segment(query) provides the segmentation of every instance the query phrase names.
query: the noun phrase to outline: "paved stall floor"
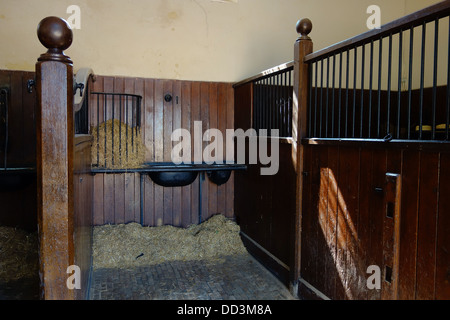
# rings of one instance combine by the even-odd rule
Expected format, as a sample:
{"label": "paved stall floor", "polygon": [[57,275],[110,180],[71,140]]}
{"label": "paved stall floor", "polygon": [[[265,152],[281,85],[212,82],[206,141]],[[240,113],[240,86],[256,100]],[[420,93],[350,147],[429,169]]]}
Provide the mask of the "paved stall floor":
{"label": "paved stall floor", "polygon": [[213,260],[191,261],[173,261],[151,266],[138,267],[130,269],[98,269],[93,271],[89,296],[90,300],[236,300],[290,300],[294,298],[286,287],[271,273],[254,258],[250,254],[229,256]]}

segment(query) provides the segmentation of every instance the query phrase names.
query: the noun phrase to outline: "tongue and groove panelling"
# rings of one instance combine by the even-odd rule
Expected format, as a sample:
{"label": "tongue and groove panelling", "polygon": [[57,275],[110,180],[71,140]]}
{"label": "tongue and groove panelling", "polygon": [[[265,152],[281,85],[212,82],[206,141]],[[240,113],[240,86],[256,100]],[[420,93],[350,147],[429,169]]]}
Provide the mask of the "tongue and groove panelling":
{"label": "tongue and groove panelling", "polygon": [[[171,133],[178,128],[184,128],[191,132],[192,157],[194,157],[194,121],[202,121],[202,132],[210,128],[218,128],[225,135],[225,129],[234,129],[234,101],[232,84],[228,83],[121,77],[101,76],[97,75],[92,91],[138,94],[142,96],[141,115],[141,131],[146,150],[145,162],[170,162],[172,148],[177,142],[171,142]],[[148,226],[171,225],[184,227],[198,222],[199,208],[199,176],[192,184],[184,187],[162,187],[154,183],[148,176],[144,176],[143,191],[143,224]],[[96,174],[94,178],[94,225],[140,222],[140,176],[137,172],[123,174]],[[226,184],[218,186],[209,181],[207,176],[202,183],[202,220],[218,213],[233,218],[234,173],[229,180]],[[91,97],[90,120],[91,125],[97,125],[97,112],[93,97]],[[166,102],[163,96],[169,92],[173,98],[171,102]],[[102,109],[100,111],[100,122],[104,122]],[[210,142],[203,142],[203,148]],[[227,145],[224,140],[224,150]]]}

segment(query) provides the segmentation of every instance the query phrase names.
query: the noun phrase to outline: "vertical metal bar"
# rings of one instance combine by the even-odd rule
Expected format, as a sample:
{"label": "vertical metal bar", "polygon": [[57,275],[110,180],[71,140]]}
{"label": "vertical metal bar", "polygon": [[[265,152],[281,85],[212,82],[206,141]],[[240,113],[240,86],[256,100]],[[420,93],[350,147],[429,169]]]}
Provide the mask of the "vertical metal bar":
{"label": "vertical metal bar", "polygon": [[360,138],[364,137],[363,136],[363,127],[364,107],[364,91],[365,63],[365,45],[363,42],[362,47],[362,52],[361,71],[361,90],[360,105],[361,103],[360,110]]}
{"label": "vertical metal bar", "polygon": [[434,55],[433,76],[433,81],[432,102],[432,138],[430,139],[434,140],[435,138],[436,126],[436,104],[437,82],[437,75],[438,69],[437,71],[438,55],[438,42],[439,18],[435,19],[434,50]]}
{"label": "vertical metal bar", "polygon": [[383,39],[384,38],[380,37],[379,42],[379,54],[378,75],[378,91],[377,112],[377,138],[380,138],[381,116],[381,87],[382,67],[382,43]]}
{"label": "vertical metal bar", "polygon": [[450,21],[449,21],[448,42],[448,50],[447,71],[447,87],[446,108],[446,126],[445,139],[449,141],[449,135],[450,115]]}
{"label": "vertical metal bar", "polygon": [[342,57],[343,53],[344,52],[340,51],[339,56],[340,57],[339,60],[340,60],[339,65],[339,82],[338,107],[338,126],[337,131],[338,129],[337,137],[341,138],[341,120],[342,96]]}
{"label": "vertical metal bar", "polygon": [[318,95],[318,62],[319,61],[315,62],[315,76],[316,74],[315,81],[315,102],[314,119],[314,137],[317,137],[317,113]]}
{"label": "vertical metal bar", "polygon": [[129,129],[128,118],[128,96],[126,96],[125,107],[125,112],[126,134],[126,143],[125,148],[126,146],[126,162],[128,159],[128,133]]}
{"label": "vertical metal bar", "polygon": [[257,109],[259,105],[259,99],[258,84],[257,86],[258,81],[254,81],[253,84],[253,94],[252,117],[252,128],[255,128],[253,129],[258,130],[258,114]]}
{"label": "vertical metal bar", "polygon": [[349,55],[350,51],[351,50],[347,49],[346,58],[346,89],[345,108],[345,130],[344,137],[348,138],[348,117],[349,97]]}
{"label": "vertical metal bar", "polygon": [[410,28],[410,37],[409,58],[409,64],[408,85],[408,117],[407,115],[408,120],[407,135],[408,139],[411,139],[411,118],[412,96],[412,79],[413,57],[413,50],[414,28],[412,25]]}
{"label": "vertical metal bar", "polygon": [[[308,118],[308,123],[309,121],[308,128],[308,137],[311,137],[312,135],[312,90],[313,84],[312,86],[313,80],[313,69],[311,63],[309,65],[309,78],[308,76],[309,82],[309,99]],[[289,88],[290,86],[290,80],[291,78],[289,76]]]}
{"label": "vertical metal bar", "polygon": [[122,96],[120,96],[119,99],[119,135],[119,163],[122,164],[121,150],[122,144],[122,124]]}
{"label": "vertical metal bar", "polygon": [[319,137],[322,137],[322,131],[323,113],[323,68],[323,58],[321,61],[321,76],[320,95],[320,108],[319,112],[320,116],[319,123]]}
{"label": "vertical metal bar", "polygon": [[374,42],[375,41],[371,40],[370,47],[370,52],[369,73],[369,101],[368,122],[368,138],[371,138],[371,134],[372,114],[372,101],[373,81],[373,56]]}
{"label": "vertical metal bar", "polygon": [[265,128],[269,134],[270,130],[270,82],[269,78],[267,78],[265,79],[266,83],[266,94],[265,105],[266,119],[265,124],[266,122]]}
{"label": "vertical metal bar", "polygon": [[356,97],[357,77],[357,56],[358,48],[356,47],[354,47],[354,72],[353,77],[354,75],[353,82],[353,104],[352,123],[352,136],[354,139],[355,135],[356,109]]}
{"label": "vertical metal bar", "polygon": [[336,77],[335,70],[336,58],[336,54],[333,54],[333,58],[332,65],[333,63],[332,76],[333,79],[332,84],[332,100],[331,104],[332,112],[331,131],[331,135],[332,139],[334,136],[335,118],[335,75]]}
{"label": "vertical metal bar", "polygon": [[100,94],[97,94],[97,166],[101,165],[99,163],[99,130],[99,113],[100,115],[99,108],[100,104],[99,103],[100,98]]}
{"label": "vertical metal bar", "polygon": [[135,127],[135,119],[134,114],[136,106],[135,105],[136,97],[132,96],[132,101],[131,118],[132,116],[131,123],[131,140],[132,152],[134,152],[134,136],[133,132]]}
{"label": "vertical metal bar", "polygon": [[327,56],[326,61],[327,61],[326,66],[327,64],[326,79],[326,102],[325,107],[326,105],[325,124],[325,137],[328,137],[328,133],[329,121],[328,117],[329,111],[329,69],[329,56]]}
{"label": "vertical metal bar", "polygon": [[8,94],[9,90],[6,88],[2,88],[0,94],[3,97],[0,101],[0,105],[4,105],[4,120],[5,124],[4,147],[4,160],[3,167],[6,172],[7,168],[8,153],[9,137],[9,113],[8,98]]}
{"label": "vertical metal bar", "polygon": [[288,100],[287,97],[287,75],[289,71],[285,71],[284,74],[283,87],[282,85],[283,93],[283,114],[282,118],[283,124],[283,135],[284,137],[288,137],[287,124],[287,104],[286,104]]}
{"label": "vertical metal bar", "polygon": [[275,124],[274,129],[279,129],[279,121],[280,115],[279,106],[280,106],[279,102],[280,94],[279,90],[280,88],[279,75],[280,74],[276,75],[274,80],[275,80],[276,85],[275,86],[275,93],[276,97],[275,104]]}
{"label": "vertical metal bar", "polygon": [[104,94],[104,122],[105,126],[104,127],[105,136],[105,140],[104,149],[105,147],[104,154],[104,161],[105,169],[107,166],[107,124],[107,94]]}
{"label": "vertical metal bar", "polygon": [[259,81],[256,81],[254,86],[255,94],[254,93],[255,98],[254,103],[253,101],[254,107],[253,115],[255,120],[254,127],[258,132],[261,127],[261,106],[262,102],[261,95],[261,80],[257,80]]}
{"label": "vertical metal bar", "polygon": [[426,22],[423,22],[422,27],[422,38],[421,59],[421,67],[420,80],[420,84],[419,115],[419,140],[422,140],[423,134],[423,104],[424,82],[424,71],[425,53],[426,31]]}
{"label": "vertical metal bar", "polygon": [[385,133],[386,135],[390,133],[390,122],[391,102],[391,86],[392,66],[392,33],[390,33],[388,39],[389,39],[388,58],[388,74],[387,95],[387,119],[386,123],[387,127]]}
{"label": "vertical metal bar", "polygon": [[398,140],[400,138],[401,116],[401,102],[402,80],[402,62],[403,40],[403,30],[400,30],[399,35],[399,45],[398,66],[398,85],[397,106],[397,131],[396,136]]}

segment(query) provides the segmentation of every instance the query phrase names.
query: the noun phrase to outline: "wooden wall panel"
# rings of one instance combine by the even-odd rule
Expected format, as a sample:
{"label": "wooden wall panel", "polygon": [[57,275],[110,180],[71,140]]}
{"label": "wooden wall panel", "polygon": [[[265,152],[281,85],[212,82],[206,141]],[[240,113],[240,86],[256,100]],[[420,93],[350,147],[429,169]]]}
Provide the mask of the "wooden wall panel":
{"label": "wooden wall panel", "polygon": [[[143,97],[142,104],[141,130],[146,149],[146,162],[171,161],[171,151],[176,142],[171,142],[171,133],[178,128],[185,128],[191,132],[191,147],[192,157],[202,155],[203,149],[210,142],[202,142],[194,149],[194,121],[202,121],[202,135],[208,128],[216,128],[222,130],[225,139],[225,129],[234,129],[233,113],[234,103],[232,85],[227,83],[199,82],[121,77],[97,76],[94,86],[95,91],[139,94]],[[198,222],[199,208],[199,185],[200,175],[193,184],[183,187],[166,188],[155,184],[146,174],[143,178],[143,225],[156,226],[166,224],[185,227]],[[140,222],[140,174],[134,173],[124,174],[98,174],[94,177],[95,185],[95,209],[94,224]],[[219,212],[233,219],[233,174],[228,183],[221,186],[214,185],[206,176],[202,183],[202,219],[204,220]],[[97,121],[96,101],[91,97],[91,125],[96,125]],[[100,104],[100,123],[104,121],[102,102]],[[164,94],[171,94],[173,99],[167,103],[164,99]],[[111,110],[107,111],[107,117],[111,118]]]}
{"label": "wooden wall panel", "polygon": [[93,189],[94,183],[93,178],[90,172],[91,156],[91,141],[89,137],[85,136],[75,136],[74,164],[74,238],[75,264],[81,268],[81,290],[76,290],[76,299],[86,299],[89,288],[89,274],[91,265],[92,243],[92,226],[94,202],[93,199],[94,194]]}
{"label": "wooden wall panel", "polygon": [[[35,78],[34,72],[0,70],[0,87],[5,87],[9,88],[8,114],[9,118],[7,164],[8,167],[36,167],[36,131],[35,118],[36,96],[35,89],[31,94],[27,90],[27,80]],[[37,227],[36,186],[36,180],[34,177],[30,184],[19,190],[5,190],[0,193],[0,225],[11,226],[21,228],[30,231],[35,231]],[[4,149],[0,147],[0,167],[4,167]],[[4,132],[0,132],[0,139],[5,139]],[[2,125],[1,130],[6,129]]]}
{"label": "wooden wall panel", "polygon": [[[362,145],[353,147],[345,146],[306,146],[305,167],[309,178],[305,180],[304,211],[302,219],[301,278],[331,299],[448,299],[450,295],[449,266],[450,256],[447,249],[450,243],[448,232],[450,226],[448,196],[449,184],[448,153],[416,149],[372,148]],[[386,180],[386,172],[400,175],[401,185],[400,221],[387,217]],[[367,267],[371,265],[378,265],[381,271],[381,290],[367,288]],[[398,279],[392,278],[391,282],[386,281],[386,265],[393,268],[393,278],[398,267]],[[335,210],[337,224],[332,224]],[[395,255],[399,247],[398,261]],[[395,229],[396,222],[400,230]],[[395,239],[399,239],[398,247]]]}
{"label": "wooden wall panel", "polygon": [[450,231],[450,179],[450,154],[441,154],[440,159],[439,193],[437,221],[436,228],[437,235],[436,240],[436,268],[435,291],[434,299],[446,300],[450,300]]}

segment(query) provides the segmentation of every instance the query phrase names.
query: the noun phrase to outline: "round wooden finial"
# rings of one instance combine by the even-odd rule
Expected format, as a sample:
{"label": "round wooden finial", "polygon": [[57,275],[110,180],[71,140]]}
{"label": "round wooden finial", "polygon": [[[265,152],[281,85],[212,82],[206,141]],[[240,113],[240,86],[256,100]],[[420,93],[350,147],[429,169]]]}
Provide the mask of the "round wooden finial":
{"label": "round wooden finial", "polygon": [[296,27],[297,33],[301,34],[300,35],[299,39],[310,39],[309,36],[308,36],[312,29],[312,24],[311,20],[307,18],[303,18],[297,22]]}
{"label": "round wooden finial", "polygon": [[38,25],[37,34],[40,42],[48,49],[47,53],[41,55],[38,61],[54,61],[71,62],[70,58],[62,52],[71,46],[73,38],[73,34],[69,24],[65,20],[58,17],[51,16],[43,19]]}

